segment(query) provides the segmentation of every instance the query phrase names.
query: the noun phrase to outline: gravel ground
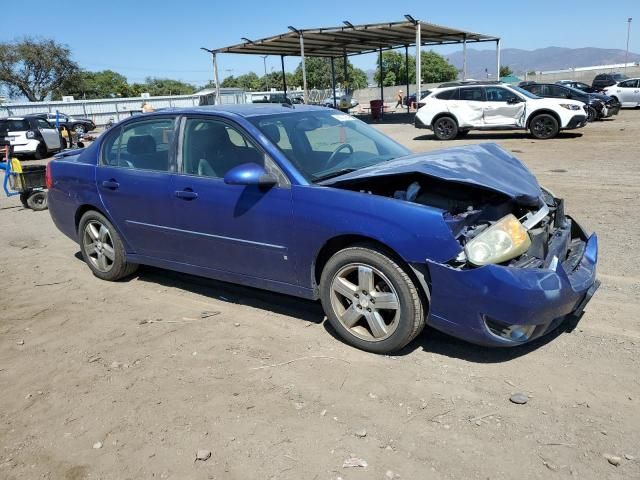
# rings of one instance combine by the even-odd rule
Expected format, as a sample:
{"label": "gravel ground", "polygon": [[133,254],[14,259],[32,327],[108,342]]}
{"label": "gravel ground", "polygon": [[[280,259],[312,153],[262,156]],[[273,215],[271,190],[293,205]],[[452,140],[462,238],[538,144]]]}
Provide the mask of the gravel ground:
{"label": "gravel ground", "polygon": [[[535,141],[520,133],[472,133],[464,140],[443,143],[407,124],[378,124],[378,128],[416,151],[494,140],[524,160],[544,184],[566,200],[566,210],[599,235],[601,286],[577,329],[518,349],[487,349],[466,344],[428,329],[398,356],[376,356],[350,348],[334,338],[317,303],[146,267],[128,281],[109,283],[94,278],[80,258],[77,246],[56,230],[47,212],[25,211],[15,198],[0,200],[0,479],[131,479],[154,478],[191,479],[546,479],[550,478],[617,479],[640,478],[640,382],[638,374],[640,343],[640,271],[634,258],[640,235],[640,110],[624,110],[615,120],[600,122],[550,141]],[[514,393],[526,393],[529,402],[521,406],[508,401]]]}

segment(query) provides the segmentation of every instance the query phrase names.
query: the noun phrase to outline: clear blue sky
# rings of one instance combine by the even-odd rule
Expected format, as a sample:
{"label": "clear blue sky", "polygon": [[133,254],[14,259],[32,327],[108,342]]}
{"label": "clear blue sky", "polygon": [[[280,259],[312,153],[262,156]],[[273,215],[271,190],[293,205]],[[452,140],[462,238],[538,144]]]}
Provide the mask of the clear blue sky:
{"label": "clear blue sky", "polygon": [[[210,57],[200,50],[201,46],[216,48],[240,42],[240,37],[259,38],[285,32],[288,24],[303,28],[338,26],[345,19],[355,24],[403,20],[403,14],[408,13],[424,21],[502,37],[504,47],[532,49],[550,46],[579,47],[626,48],[626,19],[633,16],[630,51],[640,53],[640,0],[617,0],[611,3],[593,0],[571,1],[498,1],[458,0],[449,2],[420,0],[405,0],[399,3],[375,0],[325,1],[319,2],[268,0],[209,1],[203,0],[107,0],[84,2],[40,0],[31,0],[24,3],[13,1],[3,2],[0,40],[4,41],[26,35],[47,37],[70,46],[77,64],[88,70],[112,69],[125,75],[131,81],[142,81],[146,76],[171,77],[201,86],[212,78]],[[263,72],[263,61],[259,57],[239,55],[222,55],[220,59],[220,76],[243,74],[249,71]],[[376,56],[351,57],[356,66],[365,69],[375,68]],[[268,70],[281,68],[279,57],[268,57]],[[298,57],[286,60],[286,70],[293,70],[299,61]],[[451,53],[452,47],[434,49],[441,54]]]}

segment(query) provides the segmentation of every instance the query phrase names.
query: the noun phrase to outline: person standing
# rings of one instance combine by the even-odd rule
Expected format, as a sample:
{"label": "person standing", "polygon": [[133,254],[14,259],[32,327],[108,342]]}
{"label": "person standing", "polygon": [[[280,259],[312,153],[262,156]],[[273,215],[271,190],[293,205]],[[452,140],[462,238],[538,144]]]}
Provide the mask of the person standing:
{"label": "person standing", "polygon": [[399,106],[402,107],[403,103],[403,91],[401,90],[399,90],[396,96],[397,103],[396,103],[395,108],[396,110]]}

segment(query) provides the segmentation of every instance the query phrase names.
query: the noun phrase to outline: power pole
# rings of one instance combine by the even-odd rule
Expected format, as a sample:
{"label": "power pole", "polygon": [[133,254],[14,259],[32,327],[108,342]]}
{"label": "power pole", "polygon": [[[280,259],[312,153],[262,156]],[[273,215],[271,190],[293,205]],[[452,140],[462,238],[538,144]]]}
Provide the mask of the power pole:
{"label": "power pole", "polygon": [[262,55],[260,56],[263,60],[264,68],[264,74],[266,77],[267,73],[267,69],[266,62],[267,55]]}
{"label": "power pole", "polygon": [[624,70],[626,74],[627,67],[629,50],[630,32],[631,25],[632,19],[630,16],[627,21],[628,25],[627,32],[626,51],[625,56],[625,63]]}

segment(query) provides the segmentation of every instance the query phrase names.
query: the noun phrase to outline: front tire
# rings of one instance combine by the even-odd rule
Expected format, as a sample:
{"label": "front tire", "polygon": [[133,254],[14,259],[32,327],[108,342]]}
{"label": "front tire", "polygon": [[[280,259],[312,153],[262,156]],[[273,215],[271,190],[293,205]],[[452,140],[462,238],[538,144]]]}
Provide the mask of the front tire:
{"label": "front tire", "polygon": [[559,129],[559,123],[553,115],[543,113],[535,116],[531,119],[530,126],[530,133],[534,138],[542,140],[550,139],[558,135]]}
{"label": "front tire", "polygon": [[116,230],[105,216],[96,211],[88,211],[81,218],[78,231],[80,247],[83,258],[96,277],[109,281],[116,281],[131,275],[139,265],[126,262],[126,255],[123,244]]}
{"label": "front tire", "polygon": [[592,122],[598,120],[598,113],[593,107],[589,106],[587,108],[587,120],[588,122]]}
{"label": "front tire", "polygon": [[374,353],[387,354],[401,349],[414,339],[425,327],[425,312],[420,293],[410,276],[391,256],[373,247],[362,245],[347,248],[338,252],[329,259],[322,272],[320,284],[320,294],[323,307],[329,321],[335,330],[345,342],[360,349]]}
{"label": "front tire", "polygon": [[458,126],[456,120],[452,117],[448,116],[444,116],[439,118],[434,122],[433,127],[433,131],[436,138],[440,140],[451,140],[455,138],[458,134]]}
{"label": "front tire", "polygon": [[87,131],[84,125],[80,124],[76,124],[78,125],[74,125],[73,129],[78,135],[82,135],[83,134]]}

